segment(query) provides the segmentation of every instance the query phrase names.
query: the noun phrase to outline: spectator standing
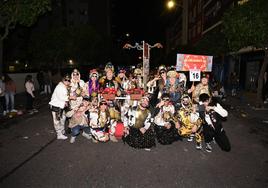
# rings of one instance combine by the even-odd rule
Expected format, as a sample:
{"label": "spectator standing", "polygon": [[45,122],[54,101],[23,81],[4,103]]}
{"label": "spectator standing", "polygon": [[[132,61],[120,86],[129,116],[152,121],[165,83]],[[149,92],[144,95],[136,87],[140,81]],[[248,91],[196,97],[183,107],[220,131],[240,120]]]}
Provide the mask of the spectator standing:
{"label": "spectator standing", "polygon": [[4,81],[5,85],[5,93],[6,107],[6,111],[7,113],[12,112],[17,112],[17,109],[16,111],[14,107],[15,105],[15,101],[14,99],[16,91],[16,86],[14,81],[6,74],[5,77]]}
{"label": "spectator standing", "polygon": [[26,95],[26,110],[27,110],[29,114],[33,114],[34,112],[38,112],[37,110],[33,108],[33,104],[35,96],[34,93],[35,90],[33,80],[32,75],[27,75],[25,79],[25,83]]}
{"label": "spectator standing", "polygon": [[239,80],[237,76],[236,72],[234,72],[232,73],[231,74],[230,80],[231,84],[231,94],[232,96],[236,96],[237,95],[237,91],[239,84]]}
{"label": "spectator standing", "polygon": [[7,115],[6,114],[6,109],[5,94],[5,89],[4,76],[1,75],[0,78],[0,104],[2,108],[3,112],[3,116]]}
{"label": "spectator standing", "polygon": [[44,92],[44,74],[43,70],[41,70],[37,73],[36,77],[39,85],[40,94],[43,94]]}
{"label": "spectator standing", "polygon": [[46,95],[50,95],[51,93],[51,72],[48,70],[47,69],[44,73],[44,92]]}
{"label": "spectator standing", "polygon": [[268,75],[267,70],[264,74],[263,83],[262,95],[264,103],[265,104],[267,104],[268,102]]}

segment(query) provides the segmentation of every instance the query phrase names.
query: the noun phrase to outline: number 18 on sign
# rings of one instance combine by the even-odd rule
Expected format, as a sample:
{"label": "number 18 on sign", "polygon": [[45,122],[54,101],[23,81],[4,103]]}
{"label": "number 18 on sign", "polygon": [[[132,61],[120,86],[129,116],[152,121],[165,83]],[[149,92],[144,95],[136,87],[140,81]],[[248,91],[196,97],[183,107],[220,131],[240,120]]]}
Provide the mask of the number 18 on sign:
{"label": "number 18 on sign", "polygon": [[190,77],[189,75],[190,81],[200,81],[200,79],[201,75],[200,70],[191,70],[189,71]]}

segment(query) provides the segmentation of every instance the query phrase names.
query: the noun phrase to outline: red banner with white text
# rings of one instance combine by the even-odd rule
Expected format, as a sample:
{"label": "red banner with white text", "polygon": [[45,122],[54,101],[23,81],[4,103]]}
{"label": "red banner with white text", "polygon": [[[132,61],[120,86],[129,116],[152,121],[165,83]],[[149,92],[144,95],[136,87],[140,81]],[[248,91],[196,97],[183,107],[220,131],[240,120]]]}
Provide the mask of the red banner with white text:
{"label": "red banner with white text", "polygon": [[212,70],[212,68],[213,56],[198,55],[186,54],[177,54],[177,58],[176,69],[178,71],[184,71],[195,70],[199,70],[203,72],[211,72]]}

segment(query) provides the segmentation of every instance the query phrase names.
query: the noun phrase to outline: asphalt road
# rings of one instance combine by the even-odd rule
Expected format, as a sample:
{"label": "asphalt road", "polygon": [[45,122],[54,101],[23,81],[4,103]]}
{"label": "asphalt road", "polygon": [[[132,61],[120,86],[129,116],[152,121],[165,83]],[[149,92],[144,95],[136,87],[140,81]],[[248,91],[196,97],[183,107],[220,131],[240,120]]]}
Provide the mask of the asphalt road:
{"label": "asphalt road", "polygon": [[14,120],[10,126],[1,127],[0,132],[0,188],[23,187],[94,187],[98,188],[107,187],[125,187],[129,188],[136,187],[154,187],[158,188],[187,187],[241,187],[245,188],[260,187],[268,187],[268,125],[262,122],[258,119],[250,118],[241,118],[234,110],[230,112],[227,122],[223,123],[232,145],[232,150],[228,153],[221,151],[217,145],[213,145],[213,152],[208,154],[205,150],[199,151],[195,149],[194,144],[186,141],[180,141],[168,146],[158,145],[150,151],[140,150],[134,149],[121,142],[117,143],[94,143],[81,136],[79,136],[74,144],[70,144],[69,140],[61,141],[55,139],[55,135],[52,124],[52,118],[46,107],[43,107],[39,113]]}

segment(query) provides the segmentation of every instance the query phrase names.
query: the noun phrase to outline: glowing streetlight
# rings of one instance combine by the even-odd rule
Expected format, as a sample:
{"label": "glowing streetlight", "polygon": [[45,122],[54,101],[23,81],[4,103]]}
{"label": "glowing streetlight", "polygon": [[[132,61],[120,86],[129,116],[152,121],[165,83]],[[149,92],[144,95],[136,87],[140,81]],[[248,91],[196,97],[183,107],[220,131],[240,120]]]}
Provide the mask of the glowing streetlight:
{"label": "glowing streetlight", "polygon": [[167,3],[168,10],[169,9],[171,9],[175,7],[175,2],[173,0],[169,0]]}
{"label": "glowing streetlight", "polygon": [[69,62],[70,65],[73,65],[74,64],[73,60],[70,59]]}

